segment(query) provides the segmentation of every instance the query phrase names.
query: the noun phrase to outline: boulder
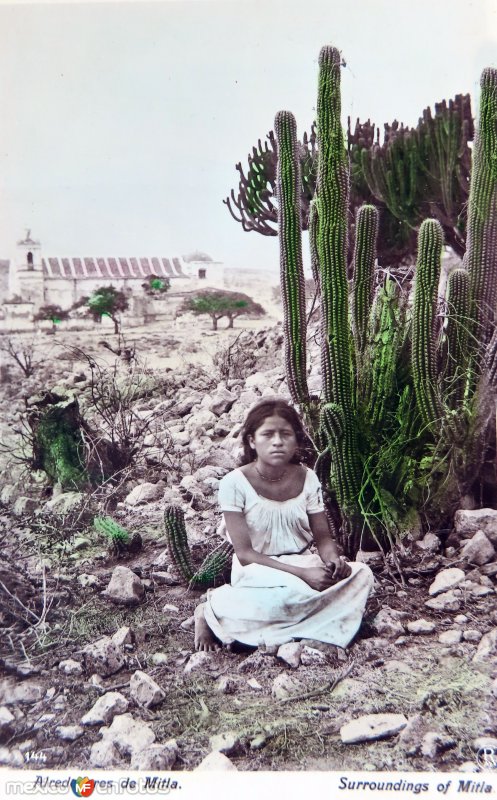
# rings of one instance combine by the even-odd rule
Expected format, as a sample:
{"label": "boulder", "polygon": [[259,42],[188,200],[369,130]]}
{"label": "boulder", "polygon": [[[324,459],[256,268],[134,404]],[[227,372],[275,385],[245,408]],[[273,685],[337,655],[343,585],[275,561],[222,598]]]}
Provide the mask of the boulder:
{"label": "boulder", "polygon": [[283,672],[274,679],[271,691],[273,697],[278,700],[285,699],[302,691],[303,687],[302,683],[291,676],[287,673]]}
{"label": "boulder", "polygon": [[207,405],[208,410],[218,417],[230,410],[237,398],[235,394],[228,389],[220,387],[215,391]]}
{"label": "boulder", "polygon": [[227,754],[233,753],[240,745],[239,735],[232,731],[219,734],[210,737],[209,744],[212,751],[218,751]]}
{"label": "boulder", "polygon": [[127,711],[128,707],[128,701],[121,693],[110,691],[99,697],[90,710],[85,714],[81,720],[81,725],[95,725],[105,723],[110,723],[116,714],[121,714]]}
{"label": "boulder", "polygon": [[448,591],[440,594],[425,602],[425,605],[429,608],[436,611],[459,611],[461,603],[459,596],[455,594],[453,590]]}
{"label": "boulder", "polygon": [[195,769],[194,771],[211,771],[216,772],[233,771],[237,770],[236,766],[232,763],[228,757],[219,751],[214,751],[209,753]]}
{"label": "boulder", "polygon": [[191,655],[187,663],[184,668],[184,674],[190,674],[195,672],[207,670],[213,667],[215,663],[215,658],[212,652],[199,651]]}
{"label": "boulder", "polygon": [[421,745],[421,751],[422,755],[428,758],[435,758],[440,753],[456,745],[456,741],[451,737],[444,733],[433,731],[429,731],[424,736]]}
{"label": "boulder", "polygon": [[111,636],[112,640],[117,647],[122,648],[127,644],[131,644],[133,640],[133,636],[131,628],[127,626],[122,626]]}
{"label": "boulder", "polygon": [[441,633],[438,638],[439,642],[445,645],[454,645],[459,644],[462,638],[462,632],[459,630],[449,630]]}
{"label": "boulder", "polygon": [[476,652],[472,660],[474,662],[485,662],[489,661],[490,663],[495,662],[497,655],[497,628],[493,628],[481,638],[481,639]]}
{"label": "boulder", "polygon": [[77,725],[72,725],[68,726],[58,726],[55,730],[55,734],[61,739],[65,741],[75,741],[79,738],[84,735],[85,731],[81,726]]}
{"label": "boulder", "polygon": [[435,579],[429,587],[429,593],[431,596],[435,596],[443,592],[445,592],[455,587],[465,579],[465,574],[463,570],[458,568],[447,568],[449,569],[444,569],[437,573]]}
{"label": "boulder", "polygon": [[430,532],[429,532],[420,540],[416,542],[416,546],[425,551],[429,552],[434,553],[439,551],[441,546],[441,541],[438,536]]}
{"label": "boulder", "polygon": [[408,631],[413,634],[430,634],[434,632],[436,626],[431,622],[423,618],[412,621],[409,621],[406,626]]}
{"label": "boulder", "polygon": [[69,513],[77,510],[81,508],[87,500],[87,496],[83,493],[77,492],[65,492],[57,496],[53,497],[44,504],[43,509],[44,512],[48,512],[54,515],[64,517]]}
{"label": "boulder", "polygon": [[382,608],[372,621],[372,626],[377,633],[383,636],[392,637],[396,637],[403,634],[405,632],[403,624],[399,620],[405,617],[405,612],[402,612],[392,609],[389,606]]}
{"label": "boulder", "polygon": [[145,592],[145,588],[141,580],[132,570],[127,567],[121,566],[116,566],[113,571],[110,581],[107,587],[102,593],[103,596],[115,603],[128,606],[135,606],[139,604],[143,598]]}
{"label": "boulder", "polygon": [[386,738],[393,736],[400,732],[407,724],[407,718],[402,714],[371,714],[362,716],[344,725],[340,729],[340,735],[343,743],[348,744],[370,741]]}
{"label": "boulder", "polygon": [[482,632],[476,629],[468,629],[462,632],[462,637],[464,641],[473,642],[479,642],[483,636]]}
{"label": "boulder", "polygon": [[130,680],[130,695],[138,704],[147,708],[161,703],[165,696],[165,692],[151,677],[141,670],[137,670],[132,676]]}
{"label": "boulder", "polygon": [[3,706],[4,707],[0,707],[0,742],[6,741],[13,733],[13,725],[15,722],[15,716],[11,713],[7,707]]}
{"label": "boulder", "polygon": [[92,767],[98,767],[106,769],[123,768],[126,766],[122,759],[118,750],[113,742],[108,740],[101,740],[93,744],[90,751],[90,763]]}
{"label": "boulder", "polygon": [[165,484],[162,480],[154,484],[149,482],[145,482],[135,487],[127,496],[124,501],[127,505],[132,506],[142,505],[162,499],[165,488]]}
{"label": "boulder", "polygon": [[496,551],[493,545],[489,540],[483,531],[479,530],[474,535],[462,548],[460,555],[467,562],[475,564],[482,565],[493,560]]}
{"label": "boulder", "polygon": [[125,660],[122,652],[112,640],[110,637],[103,637],[87,646],[82,650],[86,671],[105,677],[115,673],[124,665]]}
{"label": "boulder", "polygon": [[141,770],[168,771],[174,766],[178,752],[178,746],[175,740],[173,738],[164,744],[152,744],[141,750],[134,752],[131,757],[130,769]]}
{"label": "boulder", "polygon": [[125,713],[114,717],[112,724],[108,727],[101,728],[102,740],[113,743],[121,755],[132,755],[136,752],[143,750],[155,742],[155,735],[151,728],[145,723],[139,720],[135,720],[130,713]]}
{"label": "boulder", "polygon": [[304,646],[302,650],[300,659],[303,666],[322,665],[327,664],[327,658],[325,654],[321,651],[317,649],[308,646]]}
{"label": "boulder", "polygon": [[454,517],[454,525],[455,531],[460,538],[470,538],[478,531],[483,531],[488,539],[497,546],[497,510],[488,508],[473,510],[457,510]]}
{"label": "boulder", "polygon": [[79,675],[83,674],[83,669],[80,663],[72,659],[66,659],[59,663],[58,667],[64,674],[69,675]]}
{"label": "boulder", "polygon": [[300,665],[300,658],[303,648],[302,644],[299,642],[290,642],[280,646],[277,652],[277,656],[291,667],[295,669]]}

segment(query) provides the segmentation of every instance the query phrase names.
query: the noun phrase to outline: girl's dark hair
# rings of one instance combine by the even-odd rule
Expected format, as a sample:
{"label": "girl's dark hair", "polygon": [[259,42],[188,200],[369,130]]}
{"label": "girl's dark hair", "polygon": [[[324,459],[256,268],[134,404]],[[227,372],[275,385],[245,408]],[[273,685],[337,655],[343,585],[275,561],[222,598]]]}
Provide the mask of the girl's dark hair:
{"label": "girl's dark hair", "polygon": [[309,440],[303,428],[301,420],[297,412],[283,398],[269,398],[261,401],[251,408],[247,416],[241,433],[243,448],[243,453],[240,459],[240,466],[251,463],[255,457],[255,451],[250,447],[249,439],[264,422],[267,417],[275,415],[280,417],[290,424],[296,436],[298,446],[302,453],[296,452],[290,463],[300,463],[304,455],[303,451],[308,448]]}

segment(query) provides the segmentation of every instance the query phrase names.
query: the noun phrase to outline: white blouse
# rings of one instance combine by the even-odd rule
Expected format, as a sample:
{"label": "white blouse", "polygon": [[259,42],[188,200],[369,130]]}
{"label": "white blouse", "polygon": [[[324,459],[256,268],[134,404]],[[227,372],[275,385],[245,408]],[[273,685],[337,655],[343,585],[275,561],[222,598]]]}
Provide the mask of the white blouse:
{"label": "white blouse", "polygon": [[[283,501],[273,500],[259,495],[239,468],[235,469],[221,479],[218,489],[218,501],[222,511],[243,512],[249,529],[252,547],[258,552],[270,555],[277,555],[301,553],[307,549],[313,538],[309,523],[308,514],[315,514],[324,511],[321,485],[314,471],[306,467],[307,472],[302,490],[297,496]],[[219,530],[229,538],[224,523]]]}

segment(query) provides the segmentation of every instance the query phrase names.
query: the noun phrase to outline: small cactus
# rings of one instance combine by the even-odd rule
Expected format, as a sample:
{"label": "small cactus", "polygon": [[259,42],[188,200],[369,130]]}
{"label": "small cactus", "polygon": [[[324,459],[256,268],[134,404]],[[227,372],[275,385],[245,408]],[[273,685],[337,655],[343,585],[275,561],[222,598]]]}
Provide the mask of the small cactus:
{"label": "small cactus", "polygon": [[230,561],[234,552],[233,547],[230,542],[224,542],[216,548],[206,557],[197,571],[191,579],[190,586],[194,587],[199,586],[205,587],[214,585],[218,577],[222,576]]}
{"label": "small cactus", "polygon": [[184,519],[184,515],[182,509],[178,506],[171,505],[167,507],[164,512],[164,521],[168,552],[171,560],[184,580],[188,583],[192,578],[194,573]]}
{"label": "small cactus", "polygon": [[99,532],[104,534],[108,538],[111,543],[127,544],[129,541],[129,533],[110,517],[102,517],[96,516],[93,521],[94,528]]}

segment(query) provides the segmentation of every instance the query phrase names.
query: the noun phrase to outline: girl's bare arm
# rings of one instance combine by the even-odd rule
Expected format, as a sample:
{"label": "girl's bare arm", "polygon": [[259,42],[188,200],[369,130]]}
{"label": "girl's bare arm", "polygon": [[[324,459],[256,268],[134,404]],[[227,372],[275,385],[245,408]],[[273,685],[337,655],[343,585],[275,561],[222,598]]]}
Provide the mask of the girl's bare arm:
{"label": "girl's bare arm", "polygon": [[334,581],[341,580],[351,574],[351,568],[344,560],[340,558],[336,544],[331,535],[327,518],[325,512],[320,512],[308,515],[310,525],[313,535],[321,560],[327,565],[334,570]]}
{"label": "girl's bare arm", "polygon": [[224,515],[227,529],[233,545],[236,555],[242,566],[254,563],[260,564],[275,569],[287,572],[296,576],[303,580],[319,592],[333,584],[331,573],[326,566],[314,568],[302,568],[283,563],[253,549],[251,544],[249,531],[243,512],[224,511]]}

